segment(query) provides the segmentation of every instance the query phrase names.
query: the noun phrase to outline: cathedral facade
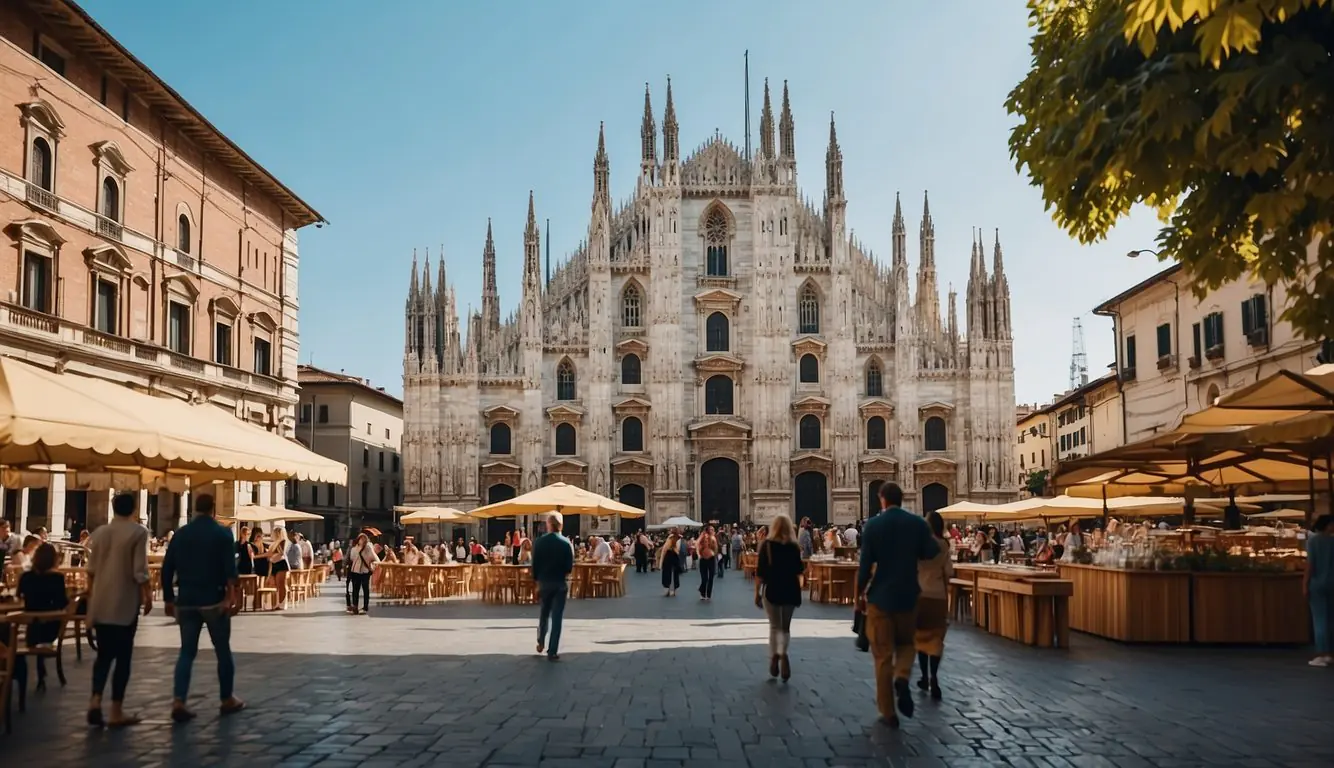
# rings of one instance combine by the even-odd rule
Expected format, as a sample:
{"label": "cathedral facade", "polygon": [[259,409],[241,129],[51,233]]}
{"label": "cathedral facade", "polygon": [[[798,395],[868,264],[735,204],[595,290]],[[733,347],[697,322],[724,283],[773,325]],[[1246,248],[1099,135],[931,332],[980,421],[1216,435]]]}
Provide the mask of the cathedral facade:
{"label": "cathedral facade", "polygon": [[989,271],[980,232],[974,236],[964,328],[958,321],[954,291],[943,314],[937,282],[934,228],[927,200],[923,200],[915,290],[911,284],[905,219],[896,201],[890,264],[880,262],[847,232],[842,157],[832,116],[825,162],[826,195],[818,207],[799,195],[793,120],[786,83],[777,121],[766,82],[758,146],[751,158],[717,135],[683,158],[669,81],[660,139],[648,91],[645,96],[639,178],[631,201],[614,207],[609,192],[610,162],[599,132],[587,240],[553,272],[544,264],[533,196],[529,196],[518,310],[502,318],[496,283],[497,257],[488,221],[481,309],[460,321],[445,267],[414,266],[406,305],[404,466],[406,503],[472,508],[561,480],[647,509],[650,524],[671,517],[763,523],[777,513],[845,524],[866,516],[882,483],[899,482],[912,509],[934,509],[960,499],[998,503],[1016,498],[1011,442],[1015,409],[1009,293],[998,236]]}

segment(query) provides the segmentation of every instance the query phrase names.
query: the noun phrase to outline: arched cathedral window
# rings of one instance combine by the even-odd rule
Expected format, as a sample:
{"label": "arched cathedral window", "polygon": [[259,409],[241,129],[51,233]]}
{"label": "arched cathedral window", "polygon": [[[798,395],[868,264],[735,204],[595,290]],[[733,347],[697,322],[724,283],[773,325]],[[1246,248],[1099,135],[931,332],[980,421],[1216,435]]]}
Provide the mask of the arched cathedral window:
{"label": "arched cathedral window", "polygon": [[800,358],[799,365],[799,383],[808,384],[812,384],[819,383],[819,363],[816,357],[812,354],[805,354]]}
{"label": "arched cathedral window", "polygon": [[637,385],[641,384],[641,361],[638,355],[632,353],[624,356],[621,362],[621,383],[624,385]]}
{"label": "arched cathedral window", "polygon": [[865,378],[865,388],[867,397],[883,397],[883,373],[880,364],[878,360],[873,359],[867,363]]}
{"label": "arched cathedral window", "polygon": [[799,444],[799,450],[819,450],[821,446],[821,423],[819,418],[812,414],[807,414],[800,419],[798,432]]}
{"label": "arched cathedral window", "polygon": [[710,377],[705,383],[705,410],[707,415],[724,415],[733,414],[733,383],[731,378],[721,374]]}
{"label": "arched cathedral window", "polygon": [[887,440],[887,429],[886,420],[880,416],[873,416],[867,421],[866,436],[866,448],[869,450],[882,450],[886,448]]}
{"label": "arched cathedral window", "polygon": [[947,443],[946,424],[943,418],[936,416],[932,416],[926,420],[924,427],[924,449],[928,451],[942,451],[947,450]]}
{"label": "arched cathedral window", "polygon": [[704,225],[704,234],[706,249],[706,276],[725,276],[729,275],[728,248],[730,237],[730,228],[728,218],[724,211],[716,207],[709,212]]}
{"label": "arched cathedral window", "polygon": [[799,334],[818,334],[820,330],[820,311],[819,298],[814,286],[809,283],[802,288],[799,303]]}
{"label": "arched cathedral window", "polygon": [[637,286],[632,283],[625,288],[622,298],[622,326],[628,328],[637,328],[641,326],[641,308],[642,296]]}
{"label": "arched cathedral window", "polygon": [[572,364],[568,359],[562,361],[557,367],[557,400],[567,401],[576,399],[576,383],[575,372]]}
{"label": "arched cathedral window", "polygon": [[706,352],[727,352],[730,348],[730,324],[726,315],[721,312],[713,312],[706,320]]}

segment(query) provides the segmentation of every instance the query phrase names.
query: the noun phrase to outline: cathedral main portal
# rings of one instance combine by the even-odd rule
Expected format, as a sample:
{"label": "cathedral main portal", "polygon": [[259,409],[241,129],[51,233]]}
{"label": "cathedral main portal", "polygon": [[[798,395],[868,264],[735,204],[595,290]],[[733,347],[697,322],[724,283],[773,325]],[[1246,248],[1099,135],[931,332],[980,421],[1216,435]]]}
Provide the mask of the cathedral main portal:
{"label": "cathedral main portal", "polygon": [[740,466],[735,460],[723,457],[716,457],[705,462],[700,469],[700,501],[698,511],[700,522],[717,521],[722,524],[738,524],[741,518]]}

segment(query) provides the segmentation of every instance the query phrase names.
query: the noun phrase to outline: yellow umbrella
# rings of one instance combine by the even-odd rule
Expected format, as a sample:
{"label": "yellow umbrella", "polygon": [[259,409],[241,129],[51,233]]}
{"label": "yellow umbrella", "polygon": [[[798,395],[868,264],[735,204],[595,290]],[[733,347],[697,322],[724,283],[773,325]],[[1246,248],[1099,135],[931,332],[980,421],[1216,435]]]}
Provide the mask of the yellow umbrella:
{"label": "yellow umbrella", "polygon": [[936,510],[944,520],[978,519],[994,513],[1000,505],[984,504],[961,501]]}
{"label": "yellow umbrella", "polygon": [[294,522],[301,521],[322,520],[323,516],[292,509],[259,505],[245,505],[237,508],[231,519],[241,522],[260,523],[268,523],[289,521]]}
{"label": "yellow umbrella", "polygon": [[626,518],[638,518],[646,515],[643,510],[574,486],[558,482],[513,498],[473,509],[468,514],[473,517],[482,519],[523,515],[536,515],[555,510],[565,515],[619,516]]}
{"label": "yellow umbrella", "polygon": [[472,522],[474,518],[459,510],[448,507],[425,507],[395,506],[394,512],[405,513],[399,519],[400,523],[407,524],[442,522]]}
{"label": "yellow umbrella", "polygon": [[1286,508],[1263,513],[1248,515],[1249,519],[1270,520],[1299,520],[1304,521],[1307,515],[1306,511]]}

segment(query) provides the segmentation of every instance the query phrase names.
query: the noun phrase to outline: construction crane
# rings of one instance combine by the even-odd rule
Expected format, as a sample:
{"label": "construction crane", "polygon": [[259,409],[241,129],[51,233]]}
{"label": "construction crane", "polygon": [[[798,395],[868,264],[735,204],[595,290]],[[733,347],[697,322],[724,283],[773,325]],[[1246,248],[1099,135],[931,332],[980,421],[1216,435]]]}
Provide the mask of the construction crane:
{"label": "construction crane", "polygon": [[1073,321],[1072,334],[1072,350],[1069,386],[1070,390],[1076,389],[1088,383],[1088,370],[1082,322],[1080,317],[1075,317]]}

